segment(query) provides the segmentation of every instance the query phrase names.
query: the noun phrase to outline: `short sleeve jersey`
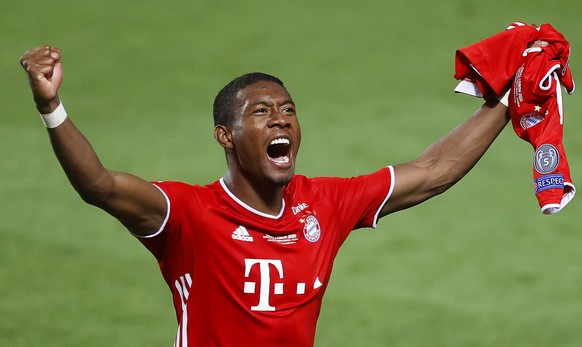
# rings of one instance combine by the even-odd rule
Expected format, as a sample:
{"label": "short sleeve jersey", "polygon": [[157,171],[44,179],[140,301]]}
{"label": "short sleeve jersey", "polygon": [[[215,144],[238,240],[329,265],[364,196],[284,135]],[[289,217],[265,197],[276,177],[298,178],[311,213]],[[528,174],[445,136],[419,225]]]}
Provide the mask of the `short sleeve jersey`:
{"label": "short sleeve jersey", "polygon": [[222,180],[203,186],[174,182],[158,182],[154,183],[165,195],[169,204],[168,215],[161,230],[149,237],[139,239],[156,257],[165,280],[172,292],[174,305],[179,325],[174,346],[313,346],[317,321],[324,293],[329,281],[334,259],[341,245],[352,230],[364,227],[375,227],[380,210],[389,199],[394,182],[392,167],[387,167],[371,174],[348,178],[323,177],[311,179],[297,174],[284,189],[281,212],[275,216],[262,213],[245,204],[230,192]]}

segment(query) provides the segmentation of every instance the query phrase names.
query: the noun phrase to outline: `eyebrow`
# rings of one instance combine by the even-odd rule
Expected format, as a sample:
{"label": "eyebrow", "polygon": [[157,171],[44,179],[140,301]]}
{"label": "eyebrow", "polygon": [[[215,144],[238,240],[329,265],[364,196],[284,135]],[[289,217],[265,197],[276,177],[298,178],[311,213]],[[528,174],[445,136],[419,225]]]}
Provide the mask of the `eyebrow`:
{"label": "eyebrow", "polygon": [[[248,104],[248,106],[252,106],[263,105],[270,106],[274,104],[272,102],[264,101],[258,101],[253,103]],[[290,104],[295,105],[295,103],[290,99],[288,99],[281,103],[281,105]]]}

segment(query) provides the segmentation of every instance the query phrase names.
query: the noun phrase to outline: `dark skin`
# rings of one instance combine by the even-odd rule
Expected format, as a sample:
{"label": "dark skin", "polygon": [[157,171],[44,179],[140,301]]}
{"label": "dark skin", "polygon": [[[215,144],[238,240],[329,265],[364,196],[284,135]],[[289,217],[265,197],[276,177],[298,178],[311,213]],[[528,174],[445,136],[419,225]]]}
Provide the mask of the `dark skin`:
{"label": "dark skin", "polygon": [[[292,98],[284,88],[275,83],[263,81],[246,87],[238,93],[235,108],[235,119],[232,125],[217,125],[214,130],[215,139],[226,151],[228,165],[224,180],[229,189],[242,201],[259,211],[274,215],[280,213],[284,186],[291,180],[295,172],[295,163],[301,139],[300,127]],[[101,208],[119,220],[135,235],[148,235],[160,229],[167,212],[166,200],[158,189],[148,182],[130,174],[110,170],[104,167],[88,141],[68,118],[62,125],[48,131],[53,149],[72,185],[86,202]],[[380,217],[418,204],[445,191],[462,178],[479,160],[508,122],[507,108],[495,101],[483,104],[472,116],[443,138],[432,145],[415,160],[395,166],[395,183],[392,195],[381,211]],[[63,77],[60,50],[49,46],[41,46],[25,53],[21,58],[21,64],[27,73],[38,112],[45,114],[54,111],[60,102],[58,91]],[[275,142],[280,150],[274,152],[268,148]]]}
{"label": "dark skin", "polygon": [[[290,182],[295,172],[295,162],[301,139],[300,126],[295,111],[295,105],[285,88],[273,82],[261,81],[245,88],[238,93],[235,105],[235,120],[231,126],[218,125],[215,129],[215,137],[218,142],[226,151],[228,167],[224,180],[229,189],[240,199],[244,201],[257,210],[274,215],[278,214],[281,208],[283,190],[284,186]],[[289,142],[288,148],[284,151],[288,159],[274,159],[269,156],[267,148],[272,141]]]}

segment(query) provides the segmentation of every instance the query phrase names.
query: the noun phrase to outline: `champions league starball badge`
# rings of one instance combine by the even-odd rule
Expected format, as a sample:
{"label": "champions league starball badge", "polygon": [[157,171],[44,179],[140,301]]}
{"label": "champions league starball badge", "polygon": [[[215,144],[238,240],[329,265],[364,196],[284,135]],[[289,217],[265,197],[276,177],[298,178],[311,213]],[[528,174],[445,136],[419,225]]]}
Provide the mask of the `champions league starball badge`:
{"label": "champions league starball badge", "polygon": [[314,215],[308,215],[305,219],[303,231],[305,238],[310,242],[314,242],[318,241],[321,235],[321,228],[319,223],[317,219]]}
{"label": "champions league starball badge", "polygon": [[534,167],[537,172],[543,175],[548,174],[552,172],[558,167],[560,160],[559,152],[553,145],[549,144],[543,144],[535,151],[534,160]]}

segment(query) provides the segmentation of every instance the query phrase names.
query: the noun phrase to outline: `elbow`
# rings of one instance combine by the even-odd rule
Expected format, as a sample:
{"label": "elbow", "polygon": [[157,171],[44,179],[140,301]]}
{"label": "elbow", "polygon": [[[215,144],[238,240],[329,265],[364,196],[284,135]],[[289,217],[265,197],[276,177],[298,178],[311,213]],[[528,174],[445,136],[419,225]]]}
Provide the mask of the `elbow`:
{"label": "elbow", "polygon": [[102,208],[107,204],[113,193],[113,182],[107,174],[90,182],[85,181],[79,182],[71,181],[74,188],[82,200],[87,204]]}
{"label": "elbow", "polygon": [[86,203],[90,205],[95,206],[99,208],[103,208],[106,204],[109,199],[109,194],[99,193],[101,192],[89,191],[85,190],[81,191],[82,190],[77,190],[77,192],[82,200]]}
{"label": "elbow", "polygon": [[460,179],[460,178],[456,179],[450,178],[444,178],[443,177],[442,182],[436,182],[433,186],[432,191],[432,195],[434,196],[439,195],[445,192],[457,183]]}
{"label": "elbow", "polygon": [[466,174],[468,170],[464,170],[460,169],[461,165],[456,161],[449,160],[446,162],[433,162],[425,163],[424,167],[427,172],[426,177],[426,188],[429,192],[430,196],[435,196],[444,193],[462,179]]}

